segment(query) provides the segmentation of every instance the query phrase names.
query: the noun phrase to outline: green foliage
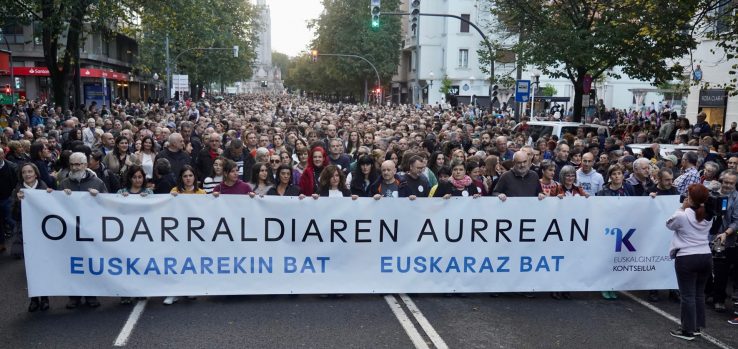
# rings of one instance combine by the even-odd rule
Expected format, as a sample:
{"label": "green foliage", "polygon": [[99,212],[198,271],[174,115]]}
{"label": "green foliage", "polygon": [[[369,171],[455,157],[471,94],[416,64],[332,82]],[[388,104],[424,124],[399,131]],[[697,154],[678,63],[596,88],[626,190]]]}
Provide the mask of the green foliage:
{"label": "green foliage", "polygon": [[[156,72],[163,76],[166,71],[165,36],[169,36],[170,57],[173,70],[175,57],[182,53],[176,61],[177,73],[187,74],[191,83],[205,85],[215,82],[226,84],[250,77],[252,64],[255,58],[255,49],[258,42],[258,10],[247,1],[213,0],[170,0],[165,2],[141,0],[142,5],[139,41],[140,63],[138,67],[144,75]],[[235,45],[239,45],[239,56],[234,58],[231,50],[214,51],[192,50],[185,53],[186,49],[215,47],[220,48],[230,48]]]}
{"label": "green foliage", "polygon": [[75,63],[79,60],[79,50],[89,31],[114,33],[124,26],[128,15],[126,11],[134,1],[110,0],[27,0],[25,1],[5,1],[0,6],[0,26],[9,25],[27,25],[35,22],[40,23],[44,65],[49,69],[54,102],[63,108],[67,107]]}
{"label": "green foliage", "polygon": [[[359,55],[372,62],[379,72],[384,91],[397,68],[401,36],[400,29],[400,16],[380,16],[380,28],[372,28],[370,11],[366,0],[345,0],[341,1],[323,0],[324,12],[308,25],[315,29],[316,36],[310,46],[322,53]],[[359,59],[351,58],[320,56],[317,63],[312,63],[307,55],[293,59],[294,66],[289,69],[286,84],[291,87],[311,91],[359,95],[363,92],[365,79],[369,81],[370,87],[374,85],[376,80],[374,70],[365,62]],[[381,9],[386,12],[397,10],[400,0],[383,0]]]}
{"label": "green foliage", "polygon": [[283,75],[286,74],[289,68],[291,62],[290,61],[290,57],[283,53],[278,52],[274,51],[276,52],[272,52],[272,65],[281,69]]}
{"label": "green foliage", "polygon": [[439,92],[445,95],[446,94],[448,94],[452,86],[452,82],[448,77],[448,75],[445,75],[441,82],[441,86],[439,90]]}
{"label": "green foliage", "polygon": [[523,65],[531,64],[546,75],[556,78],[567,78],[574,84],[576,93],[574,102],[575,120],[581,120],[584,75],[589,74],[596,80],[604,74],[618,78],[611,68],[619,66],[631,77],[658,83],[671,80],[683,74],[683,67],[670,62],[686,55],[697,44],[690,30],[691,21],[701,4],[698,0],[671,1],[655,0],[626,0],[613,2],[608,0],[576,0],[563,2],[539,0],[492,0],[492,13],[503,20],[500,24],[501,30],[518,33],[525,38],[512,47]]}
{"label": "green foliage", "polygon": [[541,88],[539,93],[540,93],[541,96],[555,96],[557,93],[557,91],[554,86],[550,84],[547,84]]}

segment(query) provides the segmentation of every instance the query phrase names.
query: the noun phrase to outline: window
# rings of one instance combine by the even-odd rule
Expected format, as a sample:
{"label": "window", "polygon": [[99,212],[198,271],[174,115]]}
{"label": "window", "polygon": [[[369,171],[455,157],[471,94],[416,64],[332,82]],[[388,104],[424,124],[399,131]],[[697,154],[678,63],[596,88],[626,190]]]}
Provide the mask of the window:
{"label": "window", "polygon": [[[468,33],[470,28],[469,23],[464,21],[461,21],[460,28],[460,32],[463,33]],[[468,14],[461,14],[461,16],[464,20],[469,21],[470,19],[470,15]]]}
{"label": "window", "polygon": [[718,4],[718,7],[715,11],[715,33],[720,34],[729,31],[731,23],[736,14],[736,5],[730,1],[726,1]]}
{"label": "window", "polygon": [[7,25],[9,26],[0,27],[2,31],[0,34],[0,43],[5,40],[2,39],[3,35],[9,44],[24,44],[23,30],[23,26],[19,25]]}
{"label": "window", "polygon": [[458,67],[461,68],[468,68],[468,60],[469,50],[467,49],[460,49],[459,52],[459,56]]}

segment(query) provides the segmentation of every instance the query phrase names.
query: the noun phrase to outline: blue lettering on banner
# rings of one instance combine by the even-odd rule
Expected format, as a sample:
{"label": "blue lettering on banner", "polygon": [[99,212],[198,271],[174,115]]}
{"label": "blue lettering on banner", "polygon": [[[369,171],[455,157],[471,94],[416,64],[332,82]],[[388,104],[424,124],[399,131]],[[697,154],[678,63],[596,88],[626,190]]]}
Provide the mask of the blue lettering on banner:
{"label": "blue lettering on banner", "polygon": [[[534,268],[533,264],[534,258],[529,256],[521,256],[520,261],[520,272],[539,272],[543,271],[548,272],[552,271],[549,265],[548,260],[546,256],[540,256]],[[560,272],[560,261],[564,259],[564,256],[550,256],[550,259],[554,261],[554,266],[553,271]]]}
{"label": "blue lettering on banner", "polygon": [[327,262],[330,261],[330,257],[322,256],[315,257],[316,261],[320,262],[320,267],[319,272],[315,270],[315,264],[311,257],[305,257],[303,261],[298,265],[298,260],[296,257],[286,256],[284,258],[284,273],[297,273],[299,269],[299,273],[306,273],[306,271],[312,273],[325,273],[326,271]]}
{"label": "blue lettering on banner", "polygon": [[[181,275],[188,274],[192,275],[205,274],[238,274],[257,273],[273,273],[273,257],[228,257],[224,256],[216,257],[187,257],[181,260],[175,257],[146,258],[146,268],[142,272],[136,267],[141,258],[101,257],[87,257],[71,256],[70,261],[70,274],[99,276],[100,275],[110,275],[114,276],[123,275]],[[325,273],[330,257],[319,256],[314,258],[309,257],[301,264],[300,273],[310,272],[315,273]],[[285,262],[289,264],[289,259],[297,260],[292,257],[285,257]],[[250,263],[250,270],[245,266]]]}
{"label": "blue lettering on banner", "polygon": [[71,268],[70,273],[73,274],[84,274],[84,271],[80,269],[83,265],[83,258],[81,257],[71,257],[70,260],[70,264]]}
{"label": "blue lettering on banner", "polygon": [[510,256],[486,257],[480,258],[471,256],[457,257],[453,256],[448,258],[441,256],[380,256],[380,273],[407,273],[411,271],[421,274],[424,273],[470,273],[499,272],[506,273],[511,271],[507,266]]}

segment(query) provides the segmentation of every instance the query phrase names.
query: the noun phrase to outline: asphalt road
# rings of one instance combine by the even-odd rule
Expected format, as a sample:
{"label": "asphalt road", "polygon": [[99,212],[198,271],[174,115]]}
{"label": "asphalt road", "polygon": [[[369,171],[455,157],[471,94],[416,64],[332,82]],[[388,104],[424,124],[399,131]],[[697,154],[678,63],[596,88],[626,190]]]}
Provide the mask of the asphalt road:
{"label": "asphalt road", "polygon": [[[162,298],[152,298],[137,307],[143,311],[130,332],[123,329],[134,311],[134,305],[118,305],[118,299],[102,297],[102,307],[65,310],[66,297],[52,297],[50,311],[27,313],[26,285],[23,262],[4,255],[0,258],[0,329],[0,348],[113,348],[116,341],[128,348],[493,348],[738,348],[738,327],[726,323],[731,314],[708,311],[708,327],[705,331],[713,341],[703,338],[688,342],[669,336],[668,330],[679,326],[666,316],[678,317],[678,304],[665,300],[655,303],[656,311],[621,293],[619,300],[604,300],[596,293],[575,293],[572,300],[554,300],[546,294],[539,294],[533,299],[507,293],[493,299],[484,293],[461,298],[438,295],[351,295],[341,298],[322,299],[318,295],[201,297],[196,300],[183,300],[171,306],[162,305]],[[637,291],[634,296],[642,302],[647,294]]]}

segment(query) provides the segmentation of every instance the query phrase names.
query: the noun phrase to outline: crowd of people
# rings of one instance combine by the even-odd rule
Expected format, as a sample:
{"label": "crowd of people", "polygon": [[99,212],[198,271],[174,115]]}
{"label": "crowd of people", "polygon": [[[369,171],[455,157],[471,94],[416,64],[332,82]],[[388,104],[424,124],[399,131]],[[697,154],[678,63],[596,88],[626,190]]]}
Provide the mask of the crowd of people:
{"label": "crowd of people", "polygon": [[[531,139],[526,117],[517,128],[514,116],[507,112],[489,112],[473,106],[456,107],[396,105],[359,105],[325,102],[288,95],[244,95],[193,102],[189,100],[165,103],[116,103],[111,107],[92,105],[74,112],[37,101],[27,101],[0,109],[0,243],[0,251],[22,256],[22,233],[19,204],[24,190],[35,189],[135,195],[164,194],[278,196],[375,198],[435,198],[496,196],[501,200],[522,196],[563,199],[573,196],[633,196],[686,195],[691,184],[702,184],[709,190],[730,199],[728,207],[735,210],[711,233],[727,245],[727,257],[715,262],[715,279],[707,297],[717,311],[725,311],[727,282],[732,279],[738,291],[738,250],[734,233],[738,225],[735,185],[738,175],[738,133],[734,122],[726,132],[706,123],[704,113],[700,113],[695,124],[668,109],[612,110],[591,121],[602,126],[595,132],[558,135],[541,135]],[[658,144],[694,145],[698,151],[662,155]],[[33,298],[28,311],[49,309],[48,298]],[[70,297],[67,308],[80,307],[81,297]],[[100,305],[96,297],[85,297],[85,303],[93,308]],[[635,152],[633,143],[652,144]],[[569,298],[569,293],[552,293],[556,299]],[[604,298],[615,299],[616,292],[602,292]],[[658,292],[652,291],[648,298],[658,302]],[[172,304],[178,297],[167,297],[164,304]],[[5,238],[16,235],[7,245]],[[738,302],[738,292],[731,298]]]}

